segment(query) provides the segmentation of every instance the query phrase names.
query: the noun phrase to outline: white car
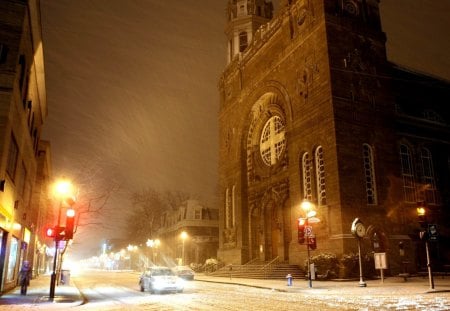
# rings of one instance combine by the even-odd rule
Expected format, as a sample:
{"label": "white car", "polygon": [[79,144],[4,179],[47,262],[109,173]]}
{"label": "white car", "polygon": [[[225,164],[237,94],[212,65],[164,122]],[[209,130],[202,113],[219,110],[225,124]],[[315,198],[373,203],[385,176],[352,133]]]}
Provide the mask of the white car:
{"label": "white car", "polygon": [[152,293],[171,292],[176,292],[181,293],[184,289],[184,281],[175,274],[170,268],[166,267],[158,267],[154,266],[146,269],[142,274],[139,279],[139,283],[141,292],[148,291]]}

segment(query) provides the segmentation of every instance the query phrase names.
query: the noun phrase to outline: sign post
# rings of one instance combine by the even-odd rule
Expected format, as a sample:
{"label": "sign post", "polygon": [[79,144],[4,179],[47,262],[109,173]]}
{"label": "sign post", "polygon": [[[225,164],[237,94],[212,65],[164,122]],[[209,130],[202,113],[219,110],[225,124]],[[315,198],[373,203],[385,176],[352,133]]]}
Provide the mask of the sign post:
{"label": "sign post", "polygon": [[387,264],[386,253],[374,253],[374,257],[375,269],[379,269],[380,271],[381,278],[381,282],[384,283],[384,269],[387,269]]}

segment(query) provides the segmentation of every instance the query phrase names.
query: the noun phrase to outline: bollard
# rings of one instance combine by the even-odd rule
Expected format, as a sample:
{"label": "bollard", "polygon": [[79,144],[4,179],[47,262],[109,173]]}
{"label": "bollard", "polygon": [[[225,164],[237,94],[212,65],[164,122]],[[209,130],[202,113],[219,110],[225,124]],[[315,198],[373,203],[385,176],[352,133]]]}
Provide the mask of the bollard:
{"label": "bollard", "polygon": [[292,286],[292,284],[293,278],[291,274],[289,274],[286,276],[287,282],[287,286]]}

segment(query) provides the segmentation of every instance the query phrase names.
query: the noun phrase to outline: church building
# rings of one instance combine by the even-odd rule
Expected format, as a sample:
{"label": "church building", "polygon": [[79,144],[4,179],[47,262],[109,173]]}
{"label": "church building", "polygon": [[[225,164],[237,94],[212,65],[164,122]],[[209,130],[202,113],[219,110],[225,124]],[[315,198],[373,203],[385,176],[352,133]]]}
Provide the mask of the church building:
{"label": "church building", "polygon": [[[220,145],[219,156],[219,177],[220,213],[218,258],[226,264],[243,264],[253,261],[265,262],[276,261],[303,266],[308,247],[298,241],[299,218],[308,218],[309,222],[305,231],[306,243],[315,240],[317,248],[310,247],[311,254],[332,253],[338,256],[357,252],[360,241],[363,254],[386,253],[391,271],[398,272],[404,259],[412,262],[412,269],[422,269],[426,264],[424,247],[419,232],[428,230],[427,224],[435,224],[439,232],[430,243],[431,256],[437,265],[449,262],[450,168],[450,115],[446,106],[450,99],[450,82],[404,69],[388,61],[386,53],[386,36],[382,29],[378,0],[280,0],[278,13],[274,15],[272,2],[268,0],[229,0],[226,12],[227,65],[219,80],[220,101],[219,124]],[[356,217],[364,226],[359,236],[351,229]],[[313,218],[301,207],[303,202],[310,202],[316,214]],[[417,207],[425,207],[426,216],[417,215]]]}

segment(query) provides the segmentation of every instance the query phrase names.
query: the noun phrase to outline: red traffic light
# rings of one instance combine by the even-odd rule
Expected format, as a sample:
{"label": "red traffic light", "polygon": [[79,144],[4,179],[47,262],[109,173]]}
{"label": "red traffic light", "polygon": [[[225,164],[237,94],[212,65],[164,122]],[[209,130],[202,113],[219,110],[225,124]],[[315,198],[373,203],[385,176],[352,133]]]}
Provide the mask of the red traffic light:
{"label": "red traffic light", "polygon": [[68,209],[66,213],[66,218],[65,237],[63,237],[67,240],[69,240],[73,238],[74,228],[75,214],[75,210],[73,209]]}
{"label": "red traffic light", "polygon": [[299,218],[298,223],[298,243],[303,244],[305,243],[305,219],[303,218]]}
{"label": "red traffic light", "polygon": [[47,228],[45,232],[46,236],[50,238],[54,238],[56,240],[60,240],[64,239],[64,233],[65,235],[64,229],[66,228],[62,227],[56,226],[55,227],[51,227]]}
{"label": "red traffic light", "polygon": [[45,233],[47,237],[52,237],[53,239],[56,235],[56,231],[55,228],[51,227],[52,228],[47,228],[45,232]]}

